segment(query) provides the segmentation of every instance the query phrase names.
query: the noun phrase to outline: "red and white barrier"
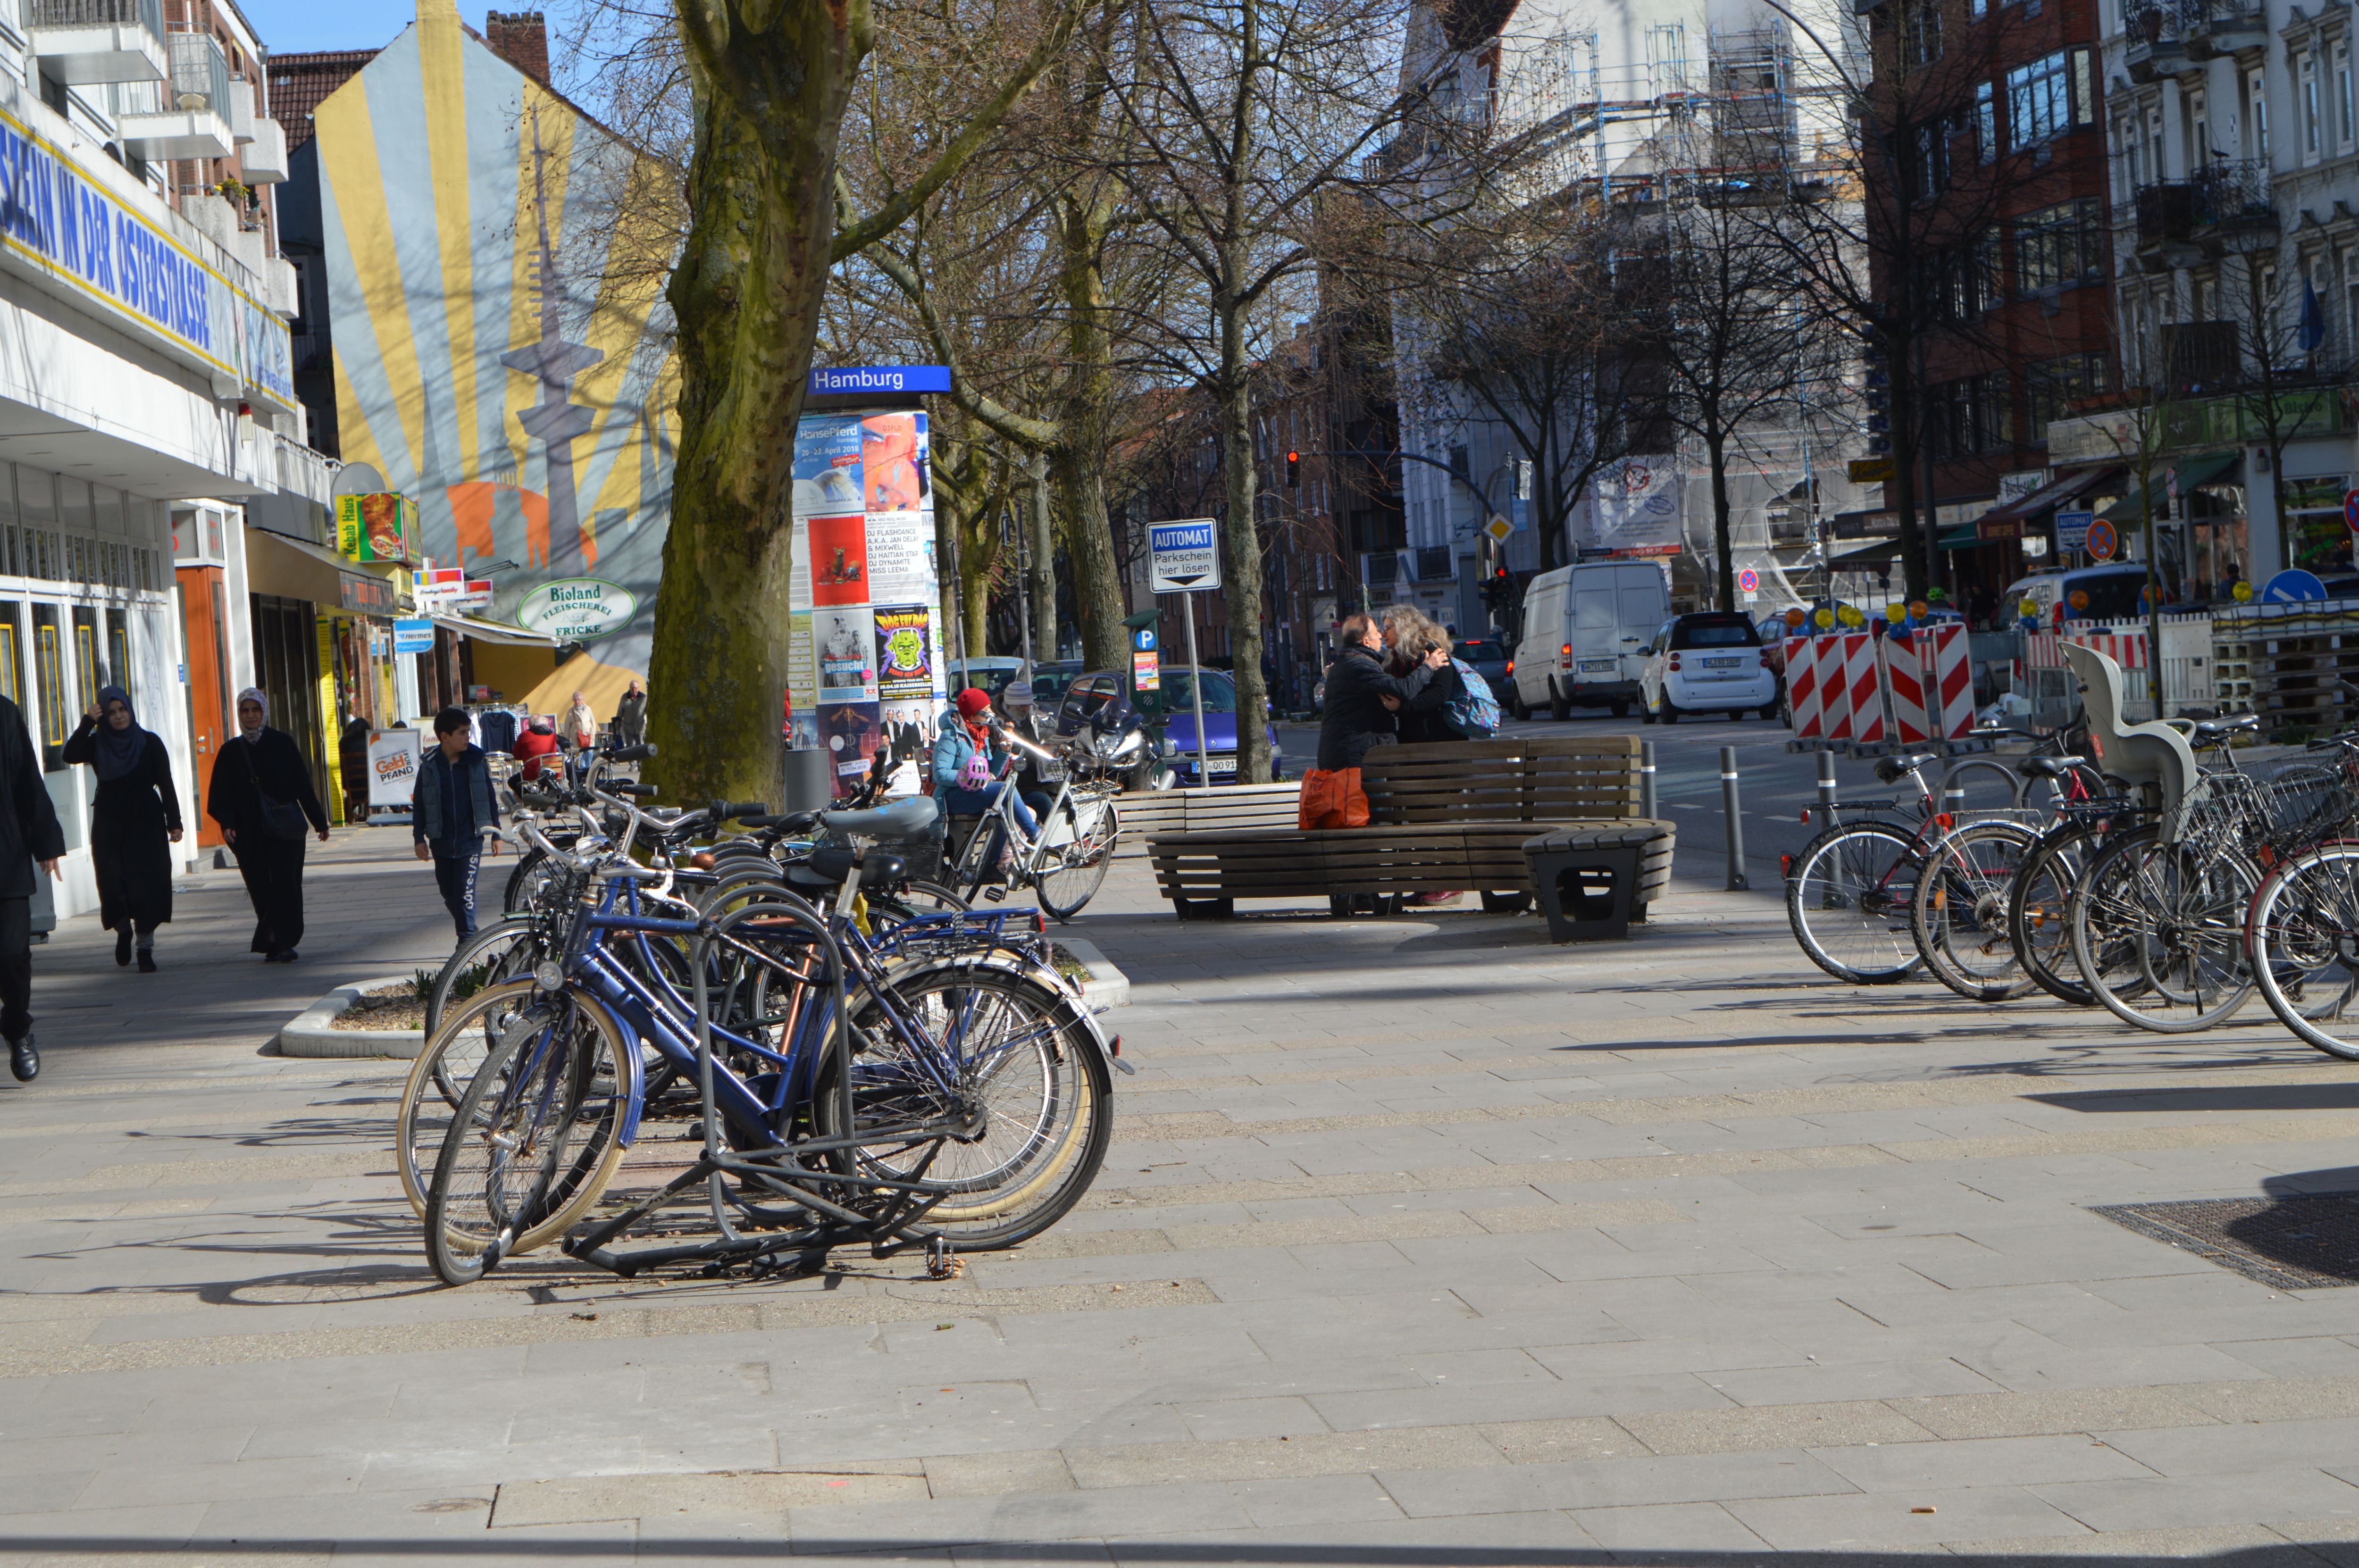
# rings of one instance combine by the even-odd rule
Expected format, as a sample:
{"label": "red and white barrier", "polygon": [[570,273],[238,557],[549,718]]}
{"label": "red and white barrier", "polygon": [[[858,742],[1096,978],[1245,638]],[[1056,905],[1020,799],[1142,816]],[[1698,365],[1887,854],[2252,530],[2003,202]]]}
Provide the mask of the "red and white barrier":
{"label": "red and white barrier", "polygon": [[1930,738],[1925,697],[1926,674],[1918,641],[1904,633],[1886,636],[1883,643],[1886,687],[1891,704],[1895,739],[1904,744],[1919,744]]}
{"label": "red and white barrier", "polygon": [[1879,743],[1886,737],[1878,640],[1872,633],[1861,632],[1843,635],[1843,657],[1849,694],[1849,739],[1857,743]]}
{"label": "red and white barrier", "polygon": [[1795,735],[1802,739],[1822,739],[1825,689],[1818,659],[1818,645],[1823,639],[1803,635],[1787,640],[1784,654],[1788,692]]}
{"label": "red and white barrier", "polygon": [[1925,698],[1934,737],[1945,739],[1963,738],[1973,726],[1973,695],[1968,628],[1961,624],[1947,623],[1924,629],[1914,638],[1923,660]]}

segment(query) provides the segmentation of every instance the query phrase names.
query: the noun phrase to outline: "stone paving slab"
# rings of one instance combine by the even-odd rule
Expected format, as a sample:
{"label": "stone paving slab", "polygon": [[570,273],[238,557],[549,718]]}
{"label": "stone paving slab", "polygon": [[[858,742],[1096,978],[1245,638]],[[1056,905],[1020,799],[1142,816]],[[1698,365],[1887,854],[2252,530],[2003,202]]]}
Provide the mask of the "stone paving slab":
{"label": "stone paving slab", "polygon": [[313,936],[296,976],[245,962],[234,873],[210,873],[165,936],[171,1003],[143,999],[89,922],[71,922],[36,958],[48,1075],[0,1091],[0,1563],[734,1562],[755,1553],[959,1563],[1887,1563],[1905,1557],[2359,1563],[2359,1291],[2274,1292],[2087,1215],[2090,1204],[2358,1186],[2359,1072],[2302,1048],[2260,1014],[2197,1037],[2142,1037],[2045,1000],[1976,1010],[1920,986],[1860,990],[1823,981],[1794,948],[1777,902],[1680,884],[1630,944],[1553,949],[1535,920],[1463,913],[1343,922],[1296,914],[1180,926],[1136,867],[1118,868],[1080,928],[1132,977],[1113,1152],[1082,1209],[1038,1241],[936,1283],[909,1260],[852,1257],[816,1280],[625,1281],[536,1256],[457,1292],[431,1281],[385,1145],[398,1064],[293,1062],[261,1054],[277,1024],[337,979],[434,963],[450,942],[432,888],[361,831],[314,859]]}

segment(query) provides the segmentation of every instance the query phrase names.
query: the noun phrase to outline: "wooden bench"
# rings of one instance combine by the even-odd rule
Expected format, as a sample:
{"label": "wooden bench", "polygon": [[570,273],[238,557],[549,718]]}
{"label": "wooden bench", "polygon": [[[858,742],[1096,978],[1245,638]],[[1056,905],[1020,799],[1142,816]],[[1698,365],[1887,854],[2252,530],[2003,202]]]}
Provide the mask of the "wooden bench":
{"label": "wooden bench", "polygon": [[[1332,914],[1349,914],[1364,899],[1384,913],[1405,892],[1476,891],[1487,910],[1522,908],[1537,892],[1524,852],[1525,843],[1548,827],[1640,822],[1639,742],[1634,736],[1381,746],[1369,753],[1361,770],[1372,813],[1368,827],[1310,832],[1273,827],[1164,831],[1149,836],[1148,848],[1161,890],[1181,918],[1227,917],[1238,898],[1328,899]],[[1668,852],[1638,890],[1640,912],[1669,881]],[[1672,825],[1658,824],[1667,840]]]}
{"label": "wooden bench", "polygon": [[1298,823],[1299,782],[1257,785],[1235,785],[1128,793],[1116,799],[1123,830],[1116,843],[1116,858],[1147,855],[1148,841],[1159,836],[1178,832],[1244,828],[1291,828]]}

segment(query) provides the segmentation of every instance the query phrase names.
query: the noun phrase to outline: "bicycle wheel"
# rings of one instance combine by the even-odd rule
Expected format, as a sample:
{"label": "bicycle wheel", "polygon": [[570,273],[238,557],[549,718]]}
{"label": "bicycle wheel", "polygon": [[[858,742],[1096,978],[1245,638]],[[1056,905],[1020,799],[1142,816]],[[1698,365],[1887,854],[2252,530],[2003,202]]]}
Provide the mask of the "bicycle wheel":
{"label": "bicycle wheel", "polygon": [[517,916],[530,914],[541,893],[552,880],[562,873],[562,866],[542,849],[533,849],[524,855],[511,872],[505,887],[503,897],[504,915]]}
{"label": "bicycle wheel", "polygon": [[1880,822],[1860,822],[1830,827],[1796,857],[1785,886],[1789,925],[1799,944],[1816,965],[1835,978],[1857,984],[1897,983],[1922,963],[1908,929],[1919,865],[1917,839],[1896,825]]}
{"label": "bicycle wheel", "polygon": [[[533,921],[516,917],[488,925],[461,944],[439,972],[429,995],[422,1028],[430,1040],[451,1002],[463,1000],[495,985],[528,974],[540,953]],[[474,1063],[454,1083],[439,1079],[437,1086],[449,1103],[456,1104]]]}
{"label": "bicycle wheel", "polygon": [[2255,903],[2248,932],[2255,980],[2270,1011],[2297,1036],[2322,1052],[2348,1060],[2359,1060],[2359,1022],[2350,1018],[2352,1001],[2359,991],[2359,846],[2334,843],[2310,851],[2281,866],[2264,884]]}
{"label": "bicycle wheel", "polygon": [[908,921],[930,915],[968,912],[972,906],[953,890],[932,882],[913,879],[896,888],[863,892],[870,911],[872,924],[880,934]]}
{"label": "bicycle wheel", "polygon": [[2188,1033],[2219,1024],[2241,1008],[2253,990],[2252,970],[2245,960],[2245,924],[2256,880],[2251,868],[2234,855],[2211,854],[2159,841],[2158,829],[2147,826],[2115,837],[2095,855],[2069,903],[2075,963],[2096,1000],[2125,1022],[2157,1033]]}
{"label": "bicycle wheel", "polygon": [[2105,823],[2068,823],[2046,835],[2025,860],[2008,900],[2008,940],[2025,972],[2043,991],[2076,1006],[2097,1006],[2093,994],[2082,983],[2071,954],[2070,926],[2065,915],[2068,898],[2105,832]]}
{"label": "bicycle wheel", "polygon": [[2021,805],[2025,789],[2025,778],[2006,764],[1986,757],[1956,762],[1944,773],[1940,792],[1940,810],[1955,814],[1961,821],[1974,816],[2014,809]]}
{"label": "bicycle wheel", "polygon": [[1969,1000],[1994,1003],[2024,996],[2034,985],[2023,970],[2008,935],[2008,915],[2016,877],[2038,839],[2028,829],[2009,822],[1984,822],[1955,829],[1930,847],[1912,897],[1911,935],[1930,971],[1946,987]]}
{"label": "bicycle wheel", "polygon": [[426,1044],[411,1065],[397,1111],[395,1146],[405,1192],[415,1212],[422,1217],[433,1168],[451,1123],[450,1112],[457,1105],[505,1030],[533,994],[532,982],[527,979],[489,988],[458,1003],[426,1036]]}
{"label": "bicycle wheel", "polygon": [[1053,819],[1041,824],[1048,843],[1034,876],[1041,907],[1061,923],[1071,923],[1103,882],[1119,833],[1118,811],[1111,798],[1078,799],[1068,795]]}
{"label": "bicycle wheel", "polygon": [[[961,963],[896,978],[891,983],[895,1005],[924,1039],[917,1046],[892,1027],[876,998],[854,999],[853,1019],[859,1051],[853,1059],[853,1127],[962,1125],[950,1138],[885,1138],[858,1149],[858,1169],[883,1178],[917,1183],[940,1198],[924,1222],[968,1250],[1011,1248],[1049,1227],[1079,1201],[1101,1167],[1111,1132],[1111,1076],[1103,1056],[1063,999],[1010,970]],[[832,1068],[823,1069],[812,1101],[815,1124],[831,1136],[841,1122]]]}
{"label": "bicycle wheel", "polygon": [[626,1105],[625,1045],[619,1031],[594,1000],[571,990],[536,998],[520,1010],[476,1075],[452,1117],[429,1187],[424,1220],[429,1261],[447,1284],[469,1283],[503,1258],[539,1246],[562,1232],[600,1198],[621,1157],[619,1129]]}

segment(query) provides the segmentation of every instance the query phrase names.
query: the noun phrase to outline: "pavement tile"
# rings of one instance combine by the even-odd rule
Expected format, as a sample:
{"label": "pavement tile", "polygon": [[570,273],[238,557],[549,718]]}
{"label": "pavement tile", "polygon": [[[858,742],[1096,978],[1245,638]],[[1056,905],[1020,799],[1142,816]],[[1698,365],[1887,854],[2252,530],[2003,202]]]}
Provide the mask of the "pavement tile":
{"label": "pavement tile", "polygon": [[1943,1441],[1811,1449],[1812,1456],[1867,1491],[1908,1491],[1933,1487],[2009,1487],[2049,1482],[2149,1477],[2157,1471],[2117,1447],[2084,1437],[2073,1435]]}
{"label": "pavement tile", "polygon": [[1419,1517],[1520,1511],[1549,1507],[1571,1509],[1680,1502],[1718,1501],[1748,1497],[1807,1496],[1855,1490],[1851,1484],[1797,1449],[1756,1454],[1662,1456],[1566,1464],[1536,1464],[1466,1471],[1388,1472],[1378,1477],[1408,1513]]}
{"label": "pavement tile", "polygon": [[2185,1389],[2113,1388],[2086,1390],[1971,1394],[1889,1400],[1889,1407],[1943,1439],[2025,1436],[2125,1429],[2212,1425],[2218,1420],[2184,1400]]}
{"label": "pavement tile", "polygon": [[1723,1505],[1731,1515],[1777,1550],[1796,1552],[1932,1550],[1956,1541],[1990,1538],[2071,1537],[2086,1534],[2085,1526],[2039,1496],[2018,1487],[1995,1486],[1952,1489],[1929,1487],[1905,1492],[1730,1500]]}
{"label": "pavement tile", "polygon": [[2291,1468],[2140,1480],[2104,1480],[2035,1486],[2038,1496],[2095,1530],[2109,1530],[2179,1526],[2257,1524],[2287,1519],[2359,1519],[2359,1487],[2317,1468]]}
{"label": "pavement tile", "polygon": [[1933,1433],[1883,1403],[1870,1400],[1756,1408],[1743,1408],[1622,1415],[1617,1422],[1658,1454],[1719,1453],[1785,1448],[1827,1449],[1870,1443],[1908,1444],[1932,1441]]}

